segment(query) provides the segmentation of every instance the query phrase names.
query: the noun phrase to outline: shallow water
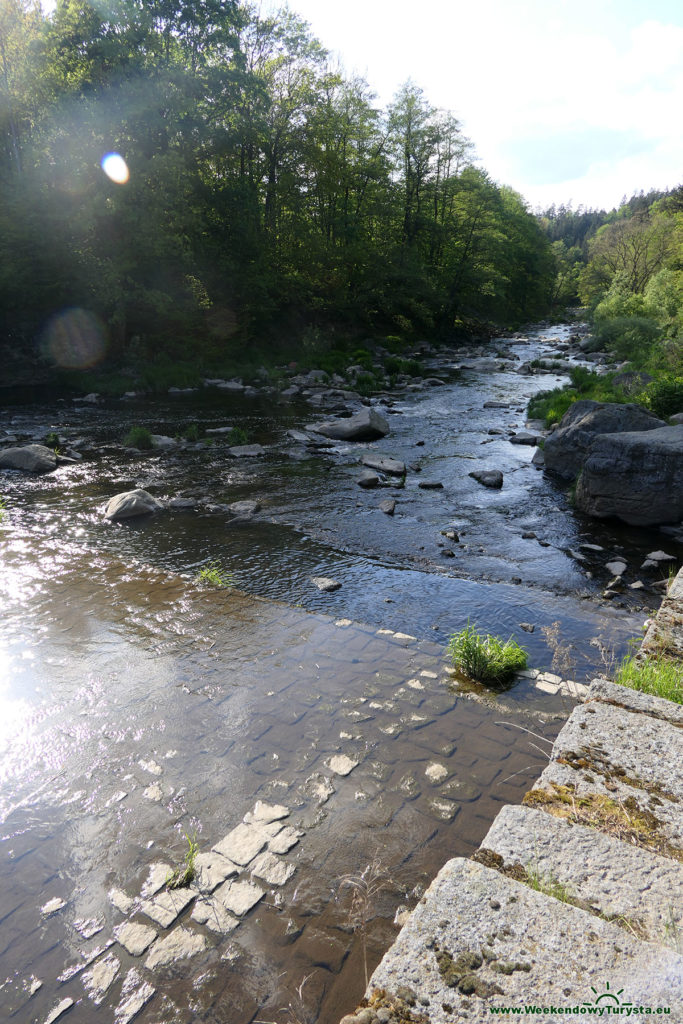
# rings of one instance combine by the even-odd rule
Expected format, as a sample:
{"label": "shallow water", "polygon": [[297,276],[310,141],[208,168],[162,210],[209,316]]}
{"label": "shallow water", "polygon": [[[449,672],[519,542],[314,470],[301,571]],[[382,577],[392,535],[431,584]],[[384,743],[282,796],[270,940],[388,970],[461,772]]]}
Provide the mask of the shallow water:
{"label": "shallow water", "polygon": [[[522,425],[529,395],[555,379],[464,371],[462,380],[397,399],[385,441],[312,454],[285,438],[286,429],[322,418],[303,405],[273,407],[272,400],[203,395],[101,408],[39,407],[8,410],[0,424],[25,439],[51,429],[83,442],[84,461],[33,480],[6,472],[0,579],[0,850],[0,1003],[19,1021],[43,1020],[60,998],[74,998],[69,1021],[112,1020],[123,976],[135,961],[116,944],[120,973],[99,1007],[86,996],[80,973],[60,984],[58,977],[87,950],[107,942],[122,918],[106,896],[112,885],[136,895],[152,861],[182,861],[185,832],[196,830],[200,849],[208,849],[236,825],[258,798],[287,805],[304,835],[287,857],[297,872],[281,889],[274,887],[231,936],[221,938],[204,928],[211,947],[197,958],[149,974],[158,992],[137,1018],[144,1023],[284,1020],[304,977],[303,1002],[310,1019],[332,1024],[364,989],[361,933],[353,931],[340,880],[377,861],[390,878],[366,915],[370,969],[393,938],[396,907],[412,905],[446,858],[473,852],[502,803],[519,800],[544,765],[525,728],[553,737],[570,707],[521,680],[507,693],[482,704],[455,690],[444,672],[444,642],[467,621],[525,642],[534,667],[550,668],[551,656],[541,630],[556,621],[573,646],[571,676],[584,679],[600,661],[590,639],[602,635],[620,655],[657,598],[654,589],[614,605],[600,601],[610,557],[618,553],[634,568],[654,546],[679,553],[661,534],[587,521],[573,510],[564,491],[529,464],[533,452],[487,430]],[[220,444],[144,454],[127,452],[117,443],[132,423],[173,436],[194,420],[206,427],[239,424],[269,449],[263,459],[234,461]],[[105,523],[101,507],[110,495],[137,484],[162,497],[192,495],[198,506],[123,525]],[[363,492],[356,485],[359,449],[420,463],[402,487]],[[214,559],[234,578],[235,590],[204,590],[193,581],[198,568]],[[568,330],[553,328],[514,346],[522,359],[532,358]],[[256,496],[264,508],[253,520],[237,521],[218,504]],[[504,470],[504,490],[487,492],[466,475],[475,466]],[[317,772],[332,778],[335,792],[319,807],[306,781]],[[340,751],[359,762],[347,778],[332,777],[326,761]],[[312,575],[333,576],[343,587],[323,594],[309,583]],[[390,494],[398,503],[392,519],[375,507]],[[424,773],[434,761],[448,772],[436,785]],[[606,551],[578,559],[583,541],[601,544]],[[56,896],[66,905],[49,917],[39,908]],[[22,986],[33,975],[44,983],[31,998]],[[442,480],[442,491],[418,489],[424,478]],[[482,409],[485,401],[505,398],[511,409]],[[91,918],[103,926],[91,939],[81,936]],[[377,633],[380,628],[412,634],[414,642]],[[461,542],[451,544],[440,531],[455,527]]]}

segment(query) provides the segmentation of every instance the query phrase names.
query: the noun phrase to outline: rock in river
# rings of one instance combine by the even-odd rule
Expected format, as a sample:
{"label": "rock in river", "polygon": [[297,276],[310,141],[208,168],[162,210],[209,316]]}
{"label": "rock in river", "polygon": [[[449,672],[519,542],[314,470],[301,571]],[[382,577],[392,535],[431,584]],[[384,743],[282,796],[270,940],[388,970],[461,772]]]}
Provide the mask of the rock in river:
{"label": "rock in river", "polygon": [[501,471],[496,470],[471,471],[468,475],[473,478],[486,487],[494,489],[498,489],[502,488],[503,482],[503,475]]}
{"label": "rock in river", "polygon": [[141,516],[155,512],[164,507],[155,498],[146,491],[140,488],[120,493],[110,499],[105,510],[105,518],[112,520],[119,520]]}
{"label": "rock in river", "polygon": [[664,422],[638,405],[602,403],[591,400],[581,400],[574,403],[565,414],[558,429],[545,440],[544,450],[545,468],[566,479],[574,479],[580,471],[592,442],[600,435],[634,432],[650,431],[665,426]]}
{"label": "rock in river", "polygon": [[385,474],[391,475],[402,476],[406,474],[406,466],[404,462],[390,458],[365,454],[361,458],[361,463],[365,466]]}
{"label": "rock in river", "polygon": [[579,509],[598,518],[616,517],[631,525],[649,525],[678,522],[683,518],[683,424],[650,430],[598,435],[591,445],[576,487],[576,504]]}
{"label": "rock in river", "polygon": [[0,468],[8,468],[21,470],[34,473],[44,473],[55,469],[58,461],[56,454],[52,449],[38,444],[32,444],[27,446],[8,448],[0,453]]}
{"label": "rock in river", "polygon": [[355,441],[374,440],[386,436],[389,432],[389,426],[386,420],[373,409],[365,408],[358,413],[348,418],[314,424],[307,428],[325,436],[336,440]]}

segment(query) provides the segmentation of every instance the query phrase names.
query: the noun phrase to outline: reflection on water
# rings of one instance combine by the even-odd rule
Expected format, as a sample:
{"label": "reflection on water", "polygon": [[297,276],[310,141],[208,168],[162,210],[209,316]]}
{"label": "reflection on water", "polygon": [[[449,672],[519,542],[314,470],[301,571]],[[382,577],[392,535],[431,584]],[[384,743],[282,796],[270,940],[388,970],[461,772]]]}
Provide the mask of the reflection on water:
{"label": "reflection on water", "polygon": [[[305,835],[288,856],[297,872],[281,890],[275,886],[235,933],[223,939],[203,928],[211,946],[203,956],[154,975],[157,994],[138,1019],[144,1024],[201,1019],[234,1023],[278,1019],[304,977],[311,1019],[335,1024],[363,988],[361,954],[339,892],[339,878],[379,858],[393,877],[368,928],[373,962],[396,934],[393,917],[398,905],[412,906],[446,857],[473,852],[502,802],[517,801],[544,764],[518,724],[553,737],[569,708],[521,681],[486,707],[454,692],[444,671],[443,642],[466,623],[523,641],[536,667],[551,666],[541,628],[559,619],[580,679],[595,666],[594,635],[604,635],[621,652],[642,621],[644,611],[595,601],[605,583],[603,564],[617,550],[633,565],[654,542],[647,533],[589,523],[574,513],[563,493],[528,464],[532,454],[487,431],[524,420],[517,408],[482,410],[484,400],[504,396],[523,407],[531,391],[550,382],[509,375],[472,378],[398,402],[390,438],[366,448],[414,463],[403,486],[366,494],[356,486],[358,450],[341,444],[332,454],[313,454],[285,440],[285,429],[311,421],[311,410],[222,397],[124,408],[13,413],[12,430],[28,433],[42,424],[83,438],[84,461],[35,480],[5,474],[8,514],[0,529],[0,880],[0,1004],[21,1020],[43,1020],[61,997],[74,998],[70,1021],[111,1020],[126,970],[141,963],[114,946],[122,971],[100,1007],[90,1002],[79,975],[59,984],[60,974],[108,940],[122,919],[107,897],[112,886],[136,894],[152,861],[182,861],[186,833],[196,829],[202,850],[219,841],[259,799],[285,804]],[[235,462],[219,444],[140,456],[112,444],[134,422],[174,436],[197,417],[203,426],[239,423],[269,449],[265,459]],[[122,526],[104,522],[101,508],[111,494],[137,484],[162,497],[187,496],[193,506]],[[238,590],[212,591],[193,583],[198,568],[214,559],[233,575]],[[502,492],[485,492],[467,476],[470,467],[501,467],[507,483]],[[264,508],[253,520],[235,521],[226,504],[255,497]],[[347,778],[332,776],[328,759],[341,751],[359,764]],[[333,779],[334,792],[325,804],[312,795],[317,775]],[[341,590],[323,595],[310,584],[316,574],[340,580]],[[375,507],[388,494],[398,502],[392,519]],[[598,542],[606,553],[580,557],[581,541]],[[377,629],[400,630],[418,639],[398,642]],[[544,345],[539,337],[520,349],[528,359]],[[66,905],[49,916],[39,910],[52,898]],[[443,480],[440,492],[417,487],[426,478]],[[25,988],[34,974],[44,985],[30,998]],[[435,783],[424,771],[434,763],[446,773]],[[460,537],[452,543],[440,532],[450,526]]]}

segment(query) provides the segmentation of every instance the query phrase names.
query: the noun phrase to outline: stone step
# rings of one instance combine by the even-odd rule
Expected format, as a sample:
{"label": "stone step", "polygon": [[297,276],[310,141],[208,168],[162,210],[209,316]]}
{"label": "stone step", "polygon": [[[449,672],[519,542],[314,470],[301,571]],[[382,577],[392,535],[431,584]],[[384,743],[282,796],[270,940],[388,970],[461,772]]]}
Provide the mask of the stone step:
{"label": "stone step", "polygon": [[585,904],[582,909],[591,910],[608,919],[615,919],[628,931],[651,942],[679,951],[676,944],[683,936],[683,864],[637,847],[590,828],[567,821],[533,808],[507,805],[500,811],[475,857],[490,866],[508,872],[521,868],[534,886],[551,895]]}
{"label": "stone step", "polygon": [[491,1021],[497,1007],[518,1007],[561,1008],[571,1019],[588,1013],[587,1009],[572,1011],[572,1007],[596,1006],[669,1007],[668,1020],[683,1020],[683,957],[667,949],[659,949],[578,908],[564,904],[480,864],[457,858],[445,864],[372,976],[368,994],[377,987],[395,994],[402,985],[413,990],[416,1000],[415,1011],[427,1014],[432,1024]]}
{"label": "stone step", "polygon": [[598,678],[593,680],[586,696],[586,702],[594,700],[619,706],[635,713],[641,713],[683,726],[683,705],[662,698],[637,691],[602,678]]}
{"label": "stone step", "polygon": [[[680,860],[683,849],[683,815],[681,809],[683,782],[680,767],[683,762],[683,730],[673,722],[589,697],[585,703],[576,707],[555,741],[550,762],[525,800],[526,804],[558,810],[580,822],[599,825],[601,813],[607,826],[605,830],[639,841],[647,847]],[[587,812],[594,812],[595,821],[586,821]],[[625,690],[625,700],[635,700]]]}

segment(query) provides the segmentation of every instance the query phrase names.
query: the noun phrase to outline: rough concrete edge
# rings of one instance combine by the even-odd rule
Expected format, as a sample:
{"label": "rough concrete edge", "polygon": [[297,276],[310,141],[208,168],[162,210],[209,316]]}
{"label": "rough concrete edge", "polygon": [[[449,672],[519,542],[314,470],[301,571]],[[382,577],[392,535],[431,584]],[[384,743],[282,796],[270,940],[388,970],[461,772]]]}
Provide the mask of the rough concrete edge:
{"label": "rough concrete edge", "polygon": [[649,715],[676,724],[683,724],[683,705],[679,705],[664,698],[647,694],[615,683],[604,678],[597,678],[592,681],[588,693],[584,699],[584,703],[593,700],[598,700],[615,704],[628,710]]}

